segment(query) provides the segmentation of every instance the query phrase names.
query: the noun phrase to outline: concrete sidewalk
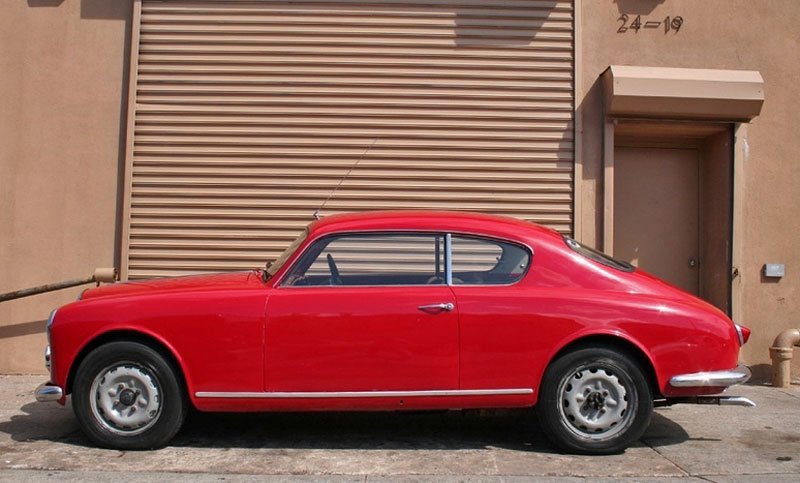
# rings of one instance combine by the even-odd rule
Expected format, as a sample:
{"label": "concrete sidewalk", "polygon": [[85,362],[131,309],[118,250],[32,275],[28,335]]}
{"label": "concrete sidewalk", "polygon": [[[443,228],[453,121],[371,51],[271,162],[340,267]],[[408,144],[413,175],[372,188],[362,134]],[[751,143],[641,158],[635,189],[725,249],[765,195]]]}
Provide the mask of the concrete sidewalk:
{"label": "concrete sidewalk", "polygon": [[243,415],[193,415],[169,447],[152,452],[125,452],[93,448],[78,428],[70,409],[51,403],[35,403],[31,391],[45,376],[0,376],[0,480],[39,481],[56,477],[64,481],[107,480],[120,476],[112,472],[136,472],[125,476],[141,482],[170,480],[183,481],[317,481],[324,478],[334,481],[521,481],[526,479],[549,480],[554,477],[591,478],[602,481],[663,481],[701,479],[716,481],[800,481],[800,387],[782,390],[758,385],[733,388],[729,393],[749,397],[759,405],[755,408],[681,405],[657,410],[650,427],[642,441],[621,455],[597,457],[562,455],[554,452],[544,441],[529,411],[508,411],[483,415],[476,412],[281,414]]}

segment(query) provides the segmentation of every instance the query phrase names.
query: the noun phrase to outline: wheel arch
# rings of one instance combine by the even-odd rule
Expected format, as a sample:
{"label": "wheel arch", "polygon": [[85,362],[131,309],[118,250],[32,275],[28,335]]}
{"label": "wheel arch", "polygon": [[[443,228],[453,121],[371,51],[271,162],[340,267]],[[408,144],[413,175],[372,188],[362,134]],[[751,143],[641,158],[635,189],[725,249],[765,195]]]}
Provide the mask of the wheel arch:
{"label": "wheel arch", "polygon": [[654,363],[647,353],[639,346],[629,339],[617,335],[607,334],[592,334],[579,337],[569,342],[556,351],[548,362],[547,367],[565,354],[581,349],[595,347],[605,347],[625,353],[634,359],[644,371],[653,398],[661,397],[660,386]]}
{"label": "wheel arch", "polygon": [[132,329],[118,329],[100,333],[84,345],[73,360],[68,373],[65,390],[65,394],[72,394],[74,379],[78,369],[85,358],[95,349],[108,343],[123,341],[140,343],[158,352],[174,369],[188,401],[191,401],[188,382],[185,368],[172,348],[165,342],[154,335]]}

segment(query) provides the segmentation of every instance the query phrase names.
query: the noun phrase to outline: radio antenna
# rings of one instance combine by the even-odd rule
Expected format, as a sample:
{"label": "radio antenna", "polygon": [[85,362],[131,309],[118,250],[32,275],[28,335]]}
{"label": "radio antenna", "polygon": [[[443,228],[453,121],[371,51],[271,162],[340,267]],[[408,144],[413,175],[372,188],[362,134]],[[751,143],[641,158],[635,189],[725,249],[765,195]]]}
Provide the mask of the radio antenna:
{"label": "radio antenna", "polygon": [[362,154],[358,159],[350,168],[346,174],[341,178],[336,186],[332,190],[328,197],[324,200],[322,204],[313,214],[314,219],[319,220],[321,217],[320,213],[327,203],[334,195],[335,193],[342,184],[349,176],[353,170],[360,162],[377,142],[378,138],[376,137],[370,145],[366,148]]}

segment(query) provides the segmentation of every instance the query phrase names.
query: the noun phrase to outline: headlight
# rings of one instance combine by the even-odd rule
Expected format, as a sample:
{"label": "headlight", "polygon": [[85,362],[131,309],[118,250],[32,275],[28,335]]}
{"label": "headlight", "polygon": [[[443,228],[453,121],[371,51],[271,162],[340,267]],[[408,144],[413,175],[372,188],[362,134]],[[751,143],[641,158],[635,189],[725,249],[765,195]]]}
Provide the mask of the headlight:
{"label": "headlight", "polygon": [[55,310],[52,310],[47,321],[46,328],[46,330],[48,343],[49,345],[50,341],[51,328],[58,309],[53,309]]}
{"label": "headlight", "polygon": [[45,351],[45,365],[52,378],[52,365],[51,361],[52,357],[50,343],[51,345],[51,329],[54,319],[56,315],[57,309],[54,309],[50,314],[46,325],[47,341],[47,345]]}

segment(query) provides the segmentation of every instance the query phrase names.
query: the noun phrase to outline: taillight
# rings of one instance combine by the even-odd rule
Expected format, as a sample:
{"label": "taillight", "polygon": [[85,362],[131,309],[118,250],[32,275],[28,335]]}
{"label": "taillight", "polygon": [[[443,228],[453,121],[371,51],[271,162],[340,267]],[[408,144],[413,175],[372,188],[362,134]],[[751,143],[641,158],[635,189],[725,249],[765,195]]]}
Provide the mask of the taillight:
{"label": "taillight", "polygon": [[744,345],[749,339],[751,332],[749,328],[736,324],[734,324],[736,329],[739,340],[740,345]]}

